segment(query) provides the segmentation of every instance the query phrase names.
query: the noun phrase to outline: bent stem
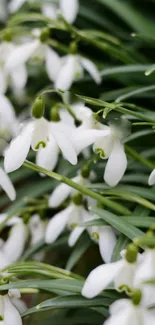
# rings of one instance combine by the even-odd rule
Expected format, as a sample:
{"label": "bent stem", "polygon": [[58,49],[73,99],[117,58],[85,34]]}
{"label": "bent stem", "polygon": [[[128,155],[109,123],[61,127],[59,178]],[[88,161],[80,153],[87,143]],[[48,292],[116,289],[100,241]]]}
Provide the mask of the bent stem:
{"label": "bent stem", "polygon": [[24,165],[25,167],[44,174],[61,182],[70,186],[83,194],[92,198],[103,204],[113,210],[123,215],[127,214],[131,215],[131,214],[130,210],[129,210],[120,204],[112,201],[89,189],[83,186],[76,183],[64,176],[54,172],[49,171],[34,164],[26,160],[24,163]]}

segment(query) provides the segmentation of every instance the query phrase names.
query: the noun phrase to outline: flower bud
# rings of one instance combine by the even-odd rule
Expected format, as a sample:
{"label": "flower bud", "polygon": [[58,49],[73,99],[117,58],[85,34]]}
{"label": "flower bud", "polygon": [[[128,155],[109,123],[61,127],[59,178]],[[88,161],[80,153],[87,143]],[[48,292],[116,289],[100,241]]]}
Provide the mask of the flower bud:
{"label": "flower bud", "polygon": [[78,193],[77,193],[73,195],[72,200],[75,205],[81,205],[83,202],[83,198],[82,194]]}
{"label": "flower bud", "polygon": [[75,42],[71,42],[70,46],[69,51],[70,54],[75,55],[77,52],[77,43]]}
{"label": "flower bud", "polygon": [[32,110],[32,116],[37,119],[38,119],[42,117],[43,117],[45,108],[44,100],[43,100],[42,96],[38,96],[40,97],[37,97],[33,105]]}
{"label": "flower bud", "polygon": [[59,122],[60,121],[60,117],[58,109],[58,107],[56,106],[52,108],[50,114],[50,120],[54,122]]}
{"label": "flower bud", "polygon": [[83,178],[88,178],[90,174],[90,168],[86,165],[82,168],[81,173],[81,174]]}
{"label": "flower bud", "polygon": [[126,248],[126,253],[125,257],[129,264],[130,263],[135,263],[137,259],[138,249],[138,247],[132,243],[133,244],[128,245],[127,250]]}
{"label": "flower bud", "polygon": [[46,42],[46,39],[47,41],[50,37],[50,29],[48,28],[44,28],[41,33],[40,36],[40,41],[42,42]]}

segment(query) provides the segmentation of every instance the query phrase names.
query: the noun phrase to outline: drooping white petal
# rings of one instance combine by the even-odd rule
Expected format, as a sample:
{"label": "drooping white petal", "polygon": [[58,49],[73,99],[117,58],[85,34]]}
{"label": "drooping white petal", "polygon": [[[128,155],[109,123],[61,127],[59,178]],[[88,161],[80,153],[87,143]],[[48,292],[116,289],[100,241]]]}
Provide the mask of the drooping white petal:
{"label": "drooping white petal", "polygon": [[[21,219],[19,217],[15,216],[12,217],[7,221],[6,226],[11,226],[19,222],[20,222]],[[0,224],[5,221],[8,215],[7,213],[4,213],[0,214]]]}
{"label": "drooping white petal", "polygon": [[0,3],[0,21],[5,22],[5,21],[7,18],[7,5],[6,0],[1,0]]}
{"label": "drooping white petal", "polygon": [[95,152],[97,153],[100,154],[100,158],[105,159],[107,159],[111,153],[113,148],[114,142],[112,137],[111,136],[107,136],[105,137],[101,137],[97,139],[96,140],[93,146],[94,153]]}
{"label": "drooping white petal", "polygon": [[56,142],[52,136],[50,135],[49,141],[46,146],[45,148],[40,148],[38,152],[37,151],[36,160],[36,164],[41,167],[51,171],[55,168],[58,161],[59,151],[59,149]]}
{"label": "drooping white petal", "polygon": [[112,228],[113,227],[107,226],[103,227],[102,226],[100,230],[99,231],[99,245],[100,253],[103,259],[106,263],[109,263],[111,260],[112,254],[117,241],[116,236]]}
{"label": "drooping white petal", "polygon": [[0,251],[0,269],[2,269],[8,266],[10,263],[7,257],[6,258],[6,254],[1,250]]}
{"label": "drooping white petal", "polygon": [[46,119],[42,117],[43,118],[37,119],[35,120],[34,125],[34,129],[32,139],[31,145],[32,149],[37,151],[38,150],[46,146],[49,140],[50,132],[50,127],[49,123]]}
{"label": "drooping white petal", "polygon": [[14,201],[12,200],[15,200],[16,196],[16,192],[14,187],[11,181],[8,176],[3,170],[4,169],[0,168],[0,185],[2,188],[6,193],[10,199],[10,200]]}
{"label": "drooping white petal", "polygon": [[0,93],[4,94],[6,91],[7,87],[7,83],[6,76],[3,69],[0,69]]}
{"label": "drooping white petal", "polygon": [[[49,207],[54,208],[56,208],[61,205],[74,190],[69,186],[65,184],[62,183],[56,187],[52,193],[49,198]],[[76,177],[72,179],[72,180],[77,183],[79,183],[79,176]]]}
{"label": "drooping white petal", "polygon": [[100,84],[102,80],[99,72],[96,66],[91,60],[81,57],[80,56],[80,61],[83,67],[92,77],[97,84]]}
{"label": "drooping white petal", "polygon": [[21,167],[23,163],[26,158],[30,148],[32,138],[33,128],[33,124],[31,123],[29,124],[27,124],[18,137],[12,140],[9,146],[5,152],[4,163],[5,171],[9,173]]}
{"label": "drooping white petal", "polygon": [[53,49],[48,46],[47,47],[45,57],[46,70],[49,78],[50,80],[55,82],[55,81],[60,70],[61,64],[61,59],[59,55]]}
{"label": "drooping white petal", "polygon": [[149,309],[151,310],[145,310],[145,312],[143,314],[143,319],[144,323],[142,324],[147,325],[149,324],[150,325],[154,325],[155,321],[155,310],[153,309]]}
{"label": "drooping white petal", "polygon": [[70,23],[73,23],[75,20],[78,13],[79,7],[79,0],[60,0],[60,9],[62,13],[62,14],[66,20]]}
{"label": "drooping white petal", "polygon": [[133,287],[133,281],[135,272],[136,264],[134,263],[127,263],[125,260],[124,262],[124,266],[123,264],[122,268],[119,273],[115,278],[114,284],[116,289],[119,290],[120,287],[124,285],[132,289]]}
{"label": "drooping white petal", "polygon": [[[140,310],[141,309],[136,306],[132,305],[132,303],[127,299],[121,299],[113,303],[110,307],[110,311],[112,315],[106,320],[104,324],[109,325],[118,325],[116,324],[125,325],[129,325],[131,324],[136,325],[140,325],[141,323]],[[119,305],[119,307],[114,305]],[[115,313],[114,311],[115,309]]]}
{"label": "drooping white petal", "polygon": [[67,124],[71,127],[75,127],[74,119],[72,115],[65,109],[61,108],[63,109],[60,109],[59,113],[61,121],[63,121],[61,122]]}
{"label": "drooping white petal", "polygon": [[74,78],[76,70],[76,59],[77,61],[76,55],[68,55],[65,61],[61,67],[57,77],[56,80],[55,87],[58,89],[65,90],[69,90],[74,80]]}
{"label": "drooping white petal", "polygon": [[141,285],[143,282],[154,278],[155,276],[155,262],[154,264],[155,258],[155,249],[149,249],[142,254],[142,259],[136,269],[134,279],[134,285],[137,286]]}
{"label": "drooping white petal", "polygon": [[9,295],[5,295],[4,298],[4,315],[5,325],[22,325],[22,322],[21,317],[19,313],[16,308],[15,308],[11,302],[9,297],[7,296]]}
{"label": "drooping white petal", "polygon": [[123,298],[125,299],[116,300],[111,306],[110,304],[109,311],[112,316],[113,315],[125,309],[131,308],[132,307],[132,303],[129,299]]}
{"label": "drooping white petal", "polygon": [[4,301],[3,296],[0,295],[0,322],[3,324],[1,325],[5,324],[1,322],[4,320]]}
{"label": "drooping white petal", "polygon": [[103,131],[97,130],[87,130],[79,128],[74,131],[73,131],[72,135],[71,140],[76,151],[77,155],[85,148],[87,147],[96,141],[96,139],[100,137],[102,133],[102,135],[103,139],[105,135],[105,137],[109,134],[109,130],[101,130]]}
{"label": "drooping white petal", "polygon": [[113,149],[107,162],[104,175],[104,179],[107,184],[112,187],[117,185],[123,176],[127,167],[127,160],[123,145],[121,144],[119,140],[116,140],[114,144]]}
{"label": "drooping white petal", "polygon": [[34,215],[30,218],[29,225],[31,237],[31,246],[35,245],[37,243],[44,238],[45,229],[45,225],[43,221],[41,220],[39,215],[36,214]]}
{"label": "drooping white petal", "polygon": [[70,213],[72,210],[72,206],[70,206],[55,215],[49,222],[46,229],[45,238],[45,242],[49,244],[49,243],[53,243],[59,236],[62,233],[66,226],[68,222],[68,220]]}
{"label": "drooping white petal", "polygon": [[47,17],[53,19],[55,19],[56,21],[57,15],[57,6],[53,3],[44,3],[41,8],[42,14]]}
{"label": "drooping white petal", "polygon": [[1,122],[1,118],[4,122],[4,123],[8,124],[8,127],[11,127],[11,125],[13,122],[15,118],[15,111],[12,104],[8,99],[7,97],[1,94],[0,95],[0,120]]}
{"label": "drooping white petal", "polygon": [[13,69],[27,62],[29,58],[30,58],[40,45],[40,44],[39,40],[35,40],[30,42],[29,42],[15,47],[10,53],[11,54],[7,56],[9,57],[7,58],[5,67],[7,71],[11,72],[12,70]]}
{"label": "drooping white petal", "polygon": [[18,300],[21,296],[20,291],[17,289],[9,289],[8,294],[10,298],[18,298]]}
{"label": "drooping white petal", "polygon": [[[3,249],[10,263],[12,263],[18,260],[22,254],[24,249],[27,238],[27,226],[22,222],[20,222],[12,227],[10,234],[5,244]],[[20,246],[19,244],[20,242]]]}
{"label": "drooping white petal", "polygon": [[25,87],[27,82],[27,78],[28,78],[26,66],[23,64],[21,64],[11,71],[10,78],[11,76],[11,81],[13,90],[16,91],[23,90]]}
{"label": "drooping white petal", "polygon": [[84,231],[86,229],[83,227],[76,227],[71,233],[68,239],[68,245],[71,247],[73,247],[76,243]]}
{"label": "drooping white petal", "polygon": [[10,298],[11,303],[12,303],[17,310],[21,315],[26,312],[27,308],[28,309],[25,302],[20,299],[14,298]]}
{"label": "drooping white petal", "polygon": [[105,264],[100,266],[96,268],[90,273],[85,282],[84,286],[82,290],[82,295],[88,298],[92,298],[96,296],[100,293],[113,281],[115,277],[119,272],[122,267],[122,261],[118,261],[120,262],[117,262],[109,264]]}
{"label": "drooping white petal", "polygon": [[155,168],[151,173],[149,177],[148,184],[151,186],[155,184]]}
{"label": "drooping white petal", "polygon": [[24,3],[26,0],[11,0],[8,5],[9,10],[12,14],[13,13],[20,9],[20,8]]}
{"label": "drooping white petal", "polygon": [[55,140],[57,143],[57,144],[61,150],[63,155],[71,164],[76,165],[77,163],[77,155],[71,140],[68,135],[63,132],[59,127],[58,123],[52,123],[52,134],[55,139]]}

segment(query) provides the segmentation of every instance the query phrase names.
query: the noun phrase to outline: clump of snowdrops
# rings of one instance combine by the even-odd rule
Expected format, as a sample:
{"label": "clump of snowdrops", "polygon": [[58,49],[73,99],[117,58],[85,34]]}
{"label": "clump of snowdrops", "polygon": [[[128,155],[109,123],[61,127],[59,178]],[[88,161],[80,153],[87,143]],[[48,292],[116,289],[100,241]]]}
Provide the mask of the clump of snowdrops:
{"label": "clump of snowdrops", "polygon": [[1,157],[0,176],[1,195],[0,200],[1,211],[0,216],[0,324],[5,325],[38,324],[60,324],[153,325],[155,321],[155,188],[155,152],[154,143],[155,117],[154,52],[155,36],[154,14],[155,2],[142,1],[140,5],[132,1],[124,2],[120,0],[41,0],[0,0],[0,153]]}

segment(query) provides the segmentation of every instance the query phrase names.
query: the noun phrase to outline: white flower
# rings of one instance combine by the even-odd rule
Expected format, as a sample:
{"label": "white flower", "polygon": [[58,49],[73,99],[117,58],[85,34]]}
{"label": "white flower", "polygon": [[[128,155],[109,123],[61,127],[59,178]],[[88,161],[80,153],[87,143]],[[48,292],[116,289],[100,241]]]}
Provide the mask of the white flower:
{"label": "white flower", "polygon": [[60,9],[62,13],[62,14],[67,21],[72,24],[75,20],[78,13],[79,7],[79,0],[61,0],[59,1],[60,5]]}
{"label": "white flower", "polygon": [[14,201],[16,197],[16,192],[14,187],[11,181],[8,176],[1,167],[0,170],[0,185],[2,188],[6,193],[11,201]]}
{"label": "white flower", "polygon": [[116,245],[117,239],[114,231],[112,227],[110,226],[94,226],[87,230],[91,233],[91,237],[94,241],[98,243],[101,256],[105,262],[105,263],[109,263],[111,260],[111,259],[115,245]]}
{"label": "white flower", "polygon": [[54,3],[46,3],[46,2],[42,4],[41,9],[43,15],[49,18],[56,20],[57,18],[57,9],[58,9],[56,4]]}
{"label": "white flower", "polygon": [[115,324],[123,325],[127,325],[131,324],[136,325],[154,325],[155,319],[155,310],[153,309],[151,310],[143,308],[141,305],[135,305],[128,299],[120,299],[122,300],[115,301],[110,307],[110,315],[109,319],[105,321],[104,325],[117,325]]}
{"label": "white flower", "polygon": [[12,137],[17,135],[18,127],[18,121],[16,117],[14,109],[11,103],[7,98],[7,97],[2,94],[0,94],[0,138],[5,139],[3,140],[7,141]]}
{"label": "white flower", "polygon": [[[54,208],[56,208],[60,206],[67,198],[75,193],[77,191],[70,186],[62,183],[56,187],[52,193],[49,198],[49,207]],[[77,177],[72,178],[72,181],[76,183],[84,186],[88,185],[89,181],[87,178],[82,177],[82,175],[75,176]]]}
{"label": "white flower", "polygon": [[[116,289],[119,290],[124,286],[128,288],[133,288],[133,282],[135,270],[137,265],[135,261],[135,263],[130,263],[124,258],[120,259],[122,260],[116,262],[107,264],[101,265],[96,268],[90,273],[85,282],[84,286],[82,290],[82,295],[88,298],[92,298],[96,296],[102,292],[103,290],[107,288],[109,284],[113,281]],[[124,255],[124,251],[123,254],[121,255]]]}
{"label": "white flower", "polygon": [[11,14],[12,13],[13,13],[20,9],[20,7],[28,0],[11,0],[9,3],[8,7]]}
{"label": "white flower", "polygon": [[[83,207],[82,205],[77,205],[73,203],[71,203],[68,207],[63,210],[55,215],[49,222],[46,229],[45,238],[45,242],[49,244],[49,243],[53,243],[57,239],[67,226],[68,226],[69,229],[74,229],[79,223],[83,221],[87,212]],[[74,245],[80,236],[82,232],[82,228],[80,233],[80,231],[79,230],[78,235],[74,233],[70,239],[69,237],[69,245],[72,246]]]}
{"label": "white flower", "polygon": [[19,67],[24,65],[30,58],[39,60],[40,61],[45,61],[46,70],[50,80],[53,81],[56,77],[59,71],[61,61],[59,56],[54,50],[39,39],[41,32],[40,30],[35,30],[33,31],[34,37],[37,39],[33,39],[21,45],[18,45],[12,49],[12,50],[8,56],[6,61],[5,68],[8,73],[12,73],[17,70],[18,72]]}
{"label": "white flower", "polygon": [[[44,239],[45,235],[45,222],[43,222],[38,214],[34,214],[36,215],[32,215],[29,221],[29,226],[31,238],[30,242],[30,246],[32,247],[38,243],[42,240]],[[44,256],[44,252],[40,252],[35,255],[35,259],[40,261],[42,260]]]}
{"label": "white flower", "polygon": [[69,90],[71,86],[74,81],[75,80],[80,77],[83,72],[84,68],[89,73],[97,84],[101,84],[101,78],[98,70],[97,69],[96,65],[90,60],[78,55],[68,54],[70,55],[68,55],[61,59],[61,66],[60,66],[58,74],[55,80],[55,87],[58,89],[65,90]]}
{"label": "white flower", "polygon": [[148,249],[140,256],[142,256],[141,260],[136,270],[134,279],[134,283],[135,287],[138,287],[143,284],[143,282],[150,280],[155,278],[155,249]]}
{"label": "white flower", "polygon": [[26,303],[20,299],[21,297],[20,291],[17,289],[9,289],[8,294],[8,295],[10,299],[10,300],[19,313],[22,314],[25,312],[26,312],[27,308]]}
{"label": "white flower", "polygon": [[0,3],[0,21],[5,22],[7,18],[7,5],[6,0],[1,0]]}
{"label": "white flower", "polygon": [[28,74],[27,76],[27,71],[26,67],[24,63],[19,64],[11,69],[9,71],[7,68],[6,63],[10,55],[10,53],[16,50],[16,45],[11,42],[3,41],[0,45],[0,92],[4,94],[7,89],[7,86],[10,85],[13,90],[14,93],[17,94],[21,92],[24,89],[27,82]]}
{"label": "white flower", "polygon": [[[129,130],[129,126],[128,121],[122,119],[122,121],[118,121],[118,125],[114,125],[117,121],[110,125],[109,129],[110,133],[111,134],[106,137],[102,138],[104,137],[99,138],[95,141],[94,146],[93,148],[96,153],[100,153],[100,157],[103,159],[107,159],[108,157],[108,162],[107,162],[104,174],[104,179],[107,184],[112,187],[117,185],[123,176],[127,167],[127,160],[126,155],[124,149],[123,143],[122,143],[126,135],[128,134]],[[101,123],[100,126],[102,127]]]}
{"label": "white flower", "polygon": [[9,298],[9,293],[3,296],[0,296],[0,319],[2,324],[8,325],[13,324],[18,325],[22,325],[22,322],[21,317],[17,309],[16,309],[11,301],[10,296]]}
{"label": "white flower", "polygon": [[151,186],[155,184],[155,168],[151,173],[149,177],[148,184]]}
{"label": "white flower", "polygon": [[10,264],[16,261],[21,257],[22,253],[23,253],[27,238],[28,230],[26,225],[21,221],[13,226],[11,229],[9,236],[3,247],[3,251],[9,262],[9,264]]}

